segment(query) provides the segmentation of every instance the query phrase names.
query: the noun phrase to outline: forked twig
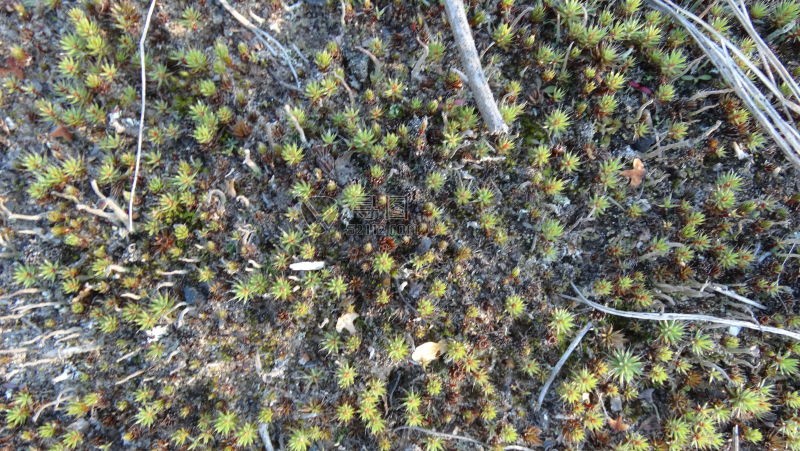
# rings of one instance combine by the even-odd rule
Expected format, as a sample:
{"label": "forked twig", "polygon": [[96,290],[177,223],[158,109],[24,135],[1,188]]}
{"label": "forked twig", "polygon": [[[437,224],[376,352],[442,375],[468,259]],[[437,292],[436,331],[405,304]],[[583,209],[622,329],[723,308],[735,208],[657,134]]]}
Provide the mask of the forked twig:
{"label": "forked twig", "polygon": [[221,5],[241,24],[246,28],[255,34],[257,39],[264,45],[274,57],[279,53],[293,75],[297,88],[300,88],[300,81],[288,51],[284,46],[267,32],[257,27],[245,17],[237,11],[229,4],[227,0],[218,0]]}
{"label": "forked twig", "polygon": [[575,338],[574,338],[565,352],[553,368],[549,377],[540,391],[536,404],[533,409],[537,410],[540,408],[549,389],[549,388],[554,381],[561,369],[568,359],[571,354],[578,346],[583,338],[593,327],[593,323],[590,321],[580,330]]}
{"label": "forked twig", "polygon": [[766,326],[751,322],[739,320],[724,319],[708,315],[700,314],[660,313],[635,312],[619,310],[596,303],[587,299],[575,285],[571,283],[573,289],[576,293],[578,298],[561,294],[564,298],[583,303],[595,309],[608,314],[621,317],[654,321],[674,321],[705,322],[749,329],[784,336],[800,341],[800,333],[793,332],[770,326]]}
{"label": "forked twig", "polygon": [[700,135],[696,137],[687,139],[673,143],[664,146],[654,145],[655,149],[645,154],[643,158],[647,159],[657,155],[663,155],[664,152],[669,150],[692,147],[706,139],[722,125],[722,121],[717,121]]}

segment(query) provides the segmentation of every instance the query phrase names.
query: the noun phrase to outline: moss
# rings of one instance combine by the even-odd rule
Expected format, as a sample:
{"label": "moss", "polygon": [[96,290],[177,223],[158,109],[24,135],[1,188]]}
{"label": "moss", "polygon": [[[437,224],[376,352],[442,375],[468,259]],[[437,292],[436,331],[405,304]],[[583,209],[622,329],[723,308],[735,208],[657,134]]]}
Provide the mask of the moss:
{"label": "moss", "polygon": [[[139,73],[137,47],[142,11],[131,3],[85,2],[67,10],[55,2],[31,11],[19,6],[0,98],[17,130],[9,128],[2,205],[15,212],[44,213],[36,222],[8,220],[0,230],[2,295],[24,290],[9,306],[35,305],[9,331],[8,346],[29,348],[22,361],[45,360],[48,349],[94,342],[100,351],[67,357],[77,373],[74,396],[60,409],[45,408],[37,425],[30,420],[36,408],[56,399],[59,365],[14,366],[14,392],[4,410],[13,446],[80,448],[85,442],[101,446],[252,447],[262,426],[292,450],[331,447],[389,449],[402,441],[431,449],[449,448],[455,442],[395,428],[407,426],[462,433],[490,446],[538,446],[547,439],[569,446],[623,449],[722,447],[736,423],[742,440],[761,446],[796,447],[797,350],[774,337],[673,322],[645,323],[592,314],[560,298],[573,281],[599,302],[629,310],[725,313],[734,310],[711,287],[718,283],[767,306],[762,323],[795,328],[797,202],[791,171],[735,96],[718,96],[688,101],[696,92],[723,88],[705,65],[685,33],[639,1],[567,1],[479,3],[471,16],[487,73],[511,135],[488,136],[463,80],[449,68],[458,57],[437,7],[363,2],[299,7],[276,37],[304,52],[301,93],[284,87],[291,74],[249,41],[234,41],[221,31],[233,20],[220,10],[185,4],[167,5],[155,16],[147,54],[148,102],[140,188],[133,202],[138,233],[121,238],[119,224],[88,209],[111,211],[93,188],[125,206],[134,165]],[[783,59],[790,55],[793,32],[776,32],[792,21],[794,2],[752,3],[755,24]],[[529,404],[579,327],[591,319],[596,326],[566,364],[545,404],[551,423],[539,423]],[[448,351],[423,369],[409,358],[416,345],[445,340]],[[714,26],[748,47],[729,12],[717,5],[707,13]],[[674,412],[652,430],[640,427],[651,412],[650,397],[660,412]],[[359,314],[357,334],[335,328],[343,313]],[[630,184],[625,173],[638,157],[645,169],[641,185]],[[289,14],[273,1],[254,13],[271,18]],[[64,426],[87,415],[98,420],[81,432]],[[291,264],[324,260],[320,271],[293,271]],[[53,43],[36,36],[33,23],[53,31]],[[102,426],[113,420],[125,433],[110,437]],[[705,140],[693,140],[718,120],[722,125]]]}

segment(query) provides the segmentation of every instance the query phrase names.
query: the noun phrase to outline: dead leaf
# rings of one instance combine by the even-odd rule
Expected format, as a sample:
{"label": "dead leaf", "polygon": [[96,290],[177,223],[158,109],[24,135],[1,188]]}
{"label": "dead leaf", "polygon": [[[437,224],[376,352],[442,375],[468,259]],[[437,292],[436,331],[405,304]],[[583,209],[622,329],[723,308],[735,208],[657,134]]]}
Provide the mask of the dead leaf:
{"label": "dead leaf", "polygon": [[4,77],[10,74],[14,76],[19,80],[23,80],[25,77],[24,72],[21,65],[13,58],[9,57],[7,60],[7,63],[5,67],[0,67],[0,77]]}
{"label": "dead leaf", "polygon": [[525,442],[529,445],[539,447],[543,442],[540,437],[541,433],[541,429],[535,426],[529,426],[523,433],[523,438]]}
{"label": "dead leaf", "polygon": [[645,167],[641,159],[635,158],[633,162],[633,168],[628,170],[621,171],[621,176],[628,178],[632,187],[636,187],[640,186],[644,178],[646,171]]}
{"label": "dead leaf", "polygon": [[609,418],[608,423],[612,430],[619,432],[623,432],[629,429],[630,425],[626,424],[623,420],[621,416],[618,416],[617,419]]}
{"label": "dead leaf", "polygon": [[412,355],[412,360],[421,364],[424,366],[440,357],[440,355],[446,351],[447,347],[446,342],[444,340],[437,342],[427,342],[417,346]]}
{"label": "dead leaf", "polygon": [[351,334],[356,334],[357,332],[355,327],[354,322],[360,315],[351,312],[344,314],[337,319],[336,327],[336,331],[340,334],[343,330],[347,330]]}
{"label": "dead leaf", "polygon": [[62,138],[66,141],[72,141],[73,137],[72,133],[68,129],[62,125],[58,125],[50,134],[50,138]]}

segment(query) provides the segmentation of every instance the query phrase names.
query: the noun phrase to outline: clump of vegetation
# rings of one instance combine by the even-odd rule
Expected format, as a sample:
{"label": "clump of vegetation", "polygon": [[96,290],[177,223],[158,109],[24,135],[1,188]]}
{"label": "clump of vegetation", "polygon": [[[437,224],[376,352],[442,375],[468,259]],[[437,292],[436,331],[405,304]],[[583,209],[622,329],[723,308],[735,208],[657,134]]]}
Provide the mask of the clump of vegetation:
{"label": "clump of vegetation", "polygon": [[[677,320],[650,322],[591,311],[562,296],[574,285],[593,301],[619,311],[704,313],[797,331],[800,278],[797,174],[683,30],[639,0],[501,1],[472,3],[468,15],[508,134],[488,134],[465,81],[453,68],[458,54],[438,4],[351,2],[251,5],[253,17],[282,25],[267,27],[298,67],[299,87],[273,42],[228,32],[237,22],[223,7],[182,3],[157,6],[146,45],[147,102],[139,190],[129,199],[136,160],[140,86],[138,43],[146,11],[136,2],[13,3],[0,19],[8,31],[0,72],[2,168],[0,204],[0,287],[7,394],[2,403],[2,442],[15,449],[261,448],[265,439],[289,449],[449,449],[459,446],[452,432],[490,449],[553,446],[571,449],[723,449],[733,443],[760,449],[799,449],[800,347],[788,337]],[[798,1],[747,3],[754,27],[782,59],[790,60],[797,37]],[[725,4],[697,5],[712,27],[740,44],[757,65],[756,47]],[[576,343],[541,405],[548,417],[532,411],[536,397],[572,342]],[[135,233],[127,232],[127,203],[132,202]],[[575,336],[591,321],[593,328],[578,342]]]}

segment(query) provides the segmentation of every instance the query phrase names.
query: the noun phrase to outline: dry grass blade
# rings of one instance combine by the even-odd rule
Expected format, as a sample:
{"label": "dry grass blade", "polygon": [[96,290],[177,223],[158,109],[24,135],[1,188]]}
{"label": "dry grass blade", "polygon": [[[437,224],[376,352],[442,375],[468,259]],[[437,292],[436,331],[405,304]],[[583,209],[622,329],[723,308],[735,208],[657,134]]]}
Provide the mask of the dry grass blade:
{"label": "dry grass blade", "polygon": [[[800,132],[779,113],[768,98],[742,70],[738,64],[744,64],[767,89],[774,99],[784,110],[789,109],[800,115],[800,106],[784,96],[772,77],[765,74],[737,47],[707,23],[689,11],[677,5],[670,0],[651,0],[651,5],[674,18],[694,39],[698,45],[715,65],[726,82],[732,87],[754,117],[769,134],[794,166],[800,170]],[[766,68],[781,66],[777,58],[766,53],[758,46]],[[744,13],[736,8],[738,17],[742,22]],[[782,76],[786,72],[784,68],[776,71]],[[743,25],[747,30],[747,25],[744,20]]]}

